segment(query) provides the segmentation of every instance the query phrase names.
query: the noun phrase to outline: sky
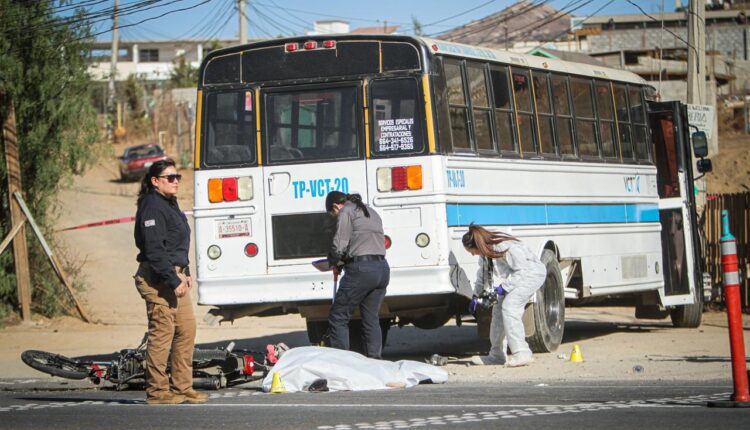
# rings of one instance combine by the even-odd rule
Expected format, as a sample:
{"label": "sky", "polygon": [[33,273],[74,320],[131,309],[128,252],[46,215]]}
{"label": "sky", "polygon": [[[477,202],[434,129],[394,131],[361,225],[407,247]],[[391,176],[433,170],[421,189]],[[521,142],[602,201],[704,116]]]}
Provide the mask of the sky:
{"label": "sky", "polygon": [[[414,34],[413,17],[421,23],[423,34],[432,36],[495,13],[512,4],[514,0],[272,0],[247,0],[246,13],[248,20],[248,38],[254,38],[299,35],[312,28],[314,20],[341,20],[349,21],[351,28],[391,25],[399,25],[399,33]],[[206,39],[232,39],[238,37],[239,19],[234,0],[152,0],[151,9],[122,15],[120,19],[120,39],[125,40]],[[675,0],[531,0],[535,2],[544,2],[559,10],[564,10],[575,16],[626,14],[642,14],[632,3],[636,3],[647,13],[656,17],[663,8],[665,12],[674,12]],[[93,11],[111,8],[114,0],[73,0],[73,4],[86,4]],[[103,19],[96,24],[97,40],[111,40],[111,20]],[[145,0],[119,0],[121,9],[140,3]]]}

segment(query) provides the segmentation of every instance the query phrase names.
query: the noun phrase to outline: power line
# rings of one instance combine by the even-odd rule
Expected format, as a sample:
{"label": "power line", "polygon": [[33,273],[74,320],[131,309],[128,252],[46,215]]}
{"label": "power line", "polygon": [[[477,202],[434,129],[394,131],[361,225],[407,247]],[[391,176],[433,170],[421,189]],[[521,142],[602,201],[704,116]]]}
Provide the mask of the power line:
{"label": "power line", "polygon": [[[525,37],[540,28],[562,18],[572,12],[586,6],[594,0],[588,0],[583,3],[567,11],[561,10],[554,14],[544,19],[537,25],[529,29],[518,29],[510,34],[514,34],[523,31],[518,37],[514,37],[509,40],[512,41]],[[583,0],[574,0],[563,8],[571,7]],[[595,14],[614,1],[612,0],[593,14]],[[566,29],[565,31],[559,34],[561,35],[566,33],[570,30]],[[558,35],[554,38],[557,39]]]}
{"label": "power line", "polygon": [[[97,11],[89,11],[70,17],[53,19],[38,25],[24,25],[14,28],[10,28],[7,32],[15,31],[24,32],[31,30],[50,30],[59,27],[67,27],[71,29],[79,29],[86,26],[92,26],[98,22],[105,21],[109,21],[114,11],[114,7],[109,8]],[[178,2],[186,0],[174,0],[168,3],[160,5],[154,5],[163,0],[140,0],[128,4],[118,9],[118,16],[125,16]]]}
{"label": "power line", "polygon": [[[158,19],[171,14],[184,11],[193,9],[209,2],[213,0],[205,0],[201,2],[192,6],[186,7],[165,12],[157,16],[147,18],[132,24],[118,26],[117,28],[124,28],[134,26],[150,21]],[[96,33],[93,34],[87,37],[76,39],[76,41],[94,37],[103,34],[113,31],[109,28],[108,30]],[[178,1],[183,1],[181,0],[175,0]]]}
{"label": "power line", "polygon": [[[483,18],[478,21],[475,21],[476,24],[470,23],[463,26],[456,30],[430,35],[430,37],[437,37],[451,33],[451,31],[456,31],[457,34],[449,36],[447,40],[454,40],[484,31],[496,27],[497,25],[535,9],[549,2],[551,0],[542,0],[537,3],[530,2],[527,4],[514,11],[509,8],[507,8],[496,14]],[[499,19],[495,20],[490,20],[490,17],[494,15],[503,16]],[[489,20],[483,24],[480,23],[484,20]],[[508,14],[504,16],[503,15],[507,10]]]}
{"label": "power line", "polygon": [[[300,22],[303,28],[303,29],[312,24],[312,23],[306,21],[298,17],[294,14],[288,12],[288,9],[286,12],[290,17],[294,18],[299,22]],[[281,9],[286,9],[281,7],[274,1],[274,0],[269,0],[276,8]]]}
{"label": "power line", "polygon": [[[681,41],[685,43],[688,47],[693,49],[696,53],[698,53],[697,49],[686,40],[681,37],[667,28],[663,28],[663,30],[671,34],[676,38]],[[629,3],[633,5],[640,10],[643,15],[650,19],[654,21],[659,22],[659,20],[645,12],[639,5],[635,3],[630,0],[625,0]]]}
{"label": "power line", "polygon": [[428,24],[424,24],[423,27],[426,27],[435,25],[466,14],[483,7],[489,4],[493,3],[498,0],[491,0],[474,7],[459,13],[433,22]]}
{"label": "power line", "polygon": [[250,3],[251,9],[257,14],[259,18],[263,19],[267,22],[273,27],[280,31],[284,36],[287,31],[290,35],[294,35],[295,31],[284,25],[279,23],[275,20],[259,11],[252,3]]}
{"label": "power line", "polygon": [[256,11],[259,15],[263,15],[267,13],[275,17],[276,19],[280,20],[286,24],[285,28],[286,27],[292,35],[297,34],[304,34],[305,28],[310,27],[305,23],[301,25],[297,23],[298,22],[303,21],[298,18],[292,16],[297,22],[292,22],[284,16],[282,16],[277,12],[272,9],[266,8],[261,13],[260,9],[255,6],[252,6]]}
{"label": "power line", "polygon": [[235,7],[232,0],[225,2],[225,6],[222,10],[217,8],[217,12],[212,17],[200,30],[193,34],[193,37],[197,39],[204,39],[211,40],[222,31],[231,18],[234,16]]}
{"label": "power line", "polygon": [[[609,5],[614,2],[614,0],[610,0],[598,9],[586,17],[581,21],[577,24],[581,25],[593,16],[595,15]],[[565,34],[570,30],[566,30],[557,34],[550,39],[548,39],[538,44],[536,47],[542,46],[543,44],[556,39]]]}
{"label": "power line", "polygon": [[[284,10],[285,12],[290,11],[322,17],[341,19],[357,21],[369,22],[378,23],[382,23],[382,20],[364,18],[341,16],[337,15],[325,14],[318,12],[283,7],[273,6],[259,2],[255,2],[256,5],[261,5],[266,7],[270,7]],[[394,24],[407,25],[411,23],[398,22],[393,21]]]}

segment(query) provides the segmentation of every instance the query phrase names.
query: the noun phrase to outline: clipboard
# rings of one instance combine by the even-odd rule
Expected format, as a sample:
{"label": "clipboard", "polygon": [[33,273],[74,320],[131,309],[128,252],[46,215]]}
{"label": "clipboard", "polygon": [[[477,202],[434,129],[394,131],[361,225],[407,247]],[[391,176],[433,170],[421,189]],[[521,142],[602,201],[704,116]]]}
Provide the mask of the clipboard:
{"label": "clipboard", "polygon": [[311,263],[316,269],[322,272],[332,271],[332,267],[329,262],[327,258],[325,258],[323,259],[316,260]]}

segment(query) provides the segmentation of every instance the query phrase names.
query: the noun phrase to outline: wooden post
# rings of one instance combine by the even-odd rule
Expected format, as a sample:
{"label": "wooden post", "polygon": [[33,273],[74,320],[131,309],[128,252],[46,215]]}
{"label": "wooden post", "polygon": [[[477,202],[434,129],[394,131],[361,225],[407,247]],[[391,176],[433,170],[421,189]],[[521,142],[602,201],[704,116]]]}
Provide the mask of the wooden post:
{"label": "wooden post", "polygon": [[[17,287],[17,295],[21,310],[22,319],[29,322],[31,318],[31,287],[27,245],[24,224],[25,218],[17,202],[12,197],[13,193],[22,191],[21,176],[13,99],[7,101],[9,111],[3,127],[3,134],[4,148],[7,168],[9,192],[8,193],[11,219],[11,226],[21,225],[13,241],[14,258]],[[6,94],[0,94],[0,101],[6,103]]]}
{"label": "wooden post", "polygon": [[35,221],[30,211],[26,205],[20,193],[16,192],[13,196],[17,202],[37,237],[43,249],[49,258],[54,270],[63,284],[66,288],[84,322],[91,322],[83,307],[77,299],[74,293],[72,285],[61,263],[54,254],[51,248],[47,243],[41,231]]}

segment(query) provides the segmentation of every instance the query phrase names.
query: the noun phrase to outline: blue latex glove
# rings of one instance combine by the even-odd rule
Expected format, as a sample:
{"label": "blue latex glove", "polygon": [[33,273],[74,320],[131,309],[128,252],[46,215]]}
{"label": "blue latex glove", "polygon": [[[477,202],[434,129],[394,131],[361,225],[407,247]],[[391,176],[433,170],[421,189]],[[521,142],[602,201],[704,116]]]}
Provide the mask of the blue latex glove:
{"label": "blue latex glove", "polygon": [[477,309],[479,305],[478,299],[476,295],[475,294],[472,298],[472,299],[469,304],[469,311],[471,314],[475,314]]}
{"label": "blue latex glove", "polygon": [[503,296],[506,292],[500,284],[499,286],[495,287],[495,289],[494,290],[498,297]]}

